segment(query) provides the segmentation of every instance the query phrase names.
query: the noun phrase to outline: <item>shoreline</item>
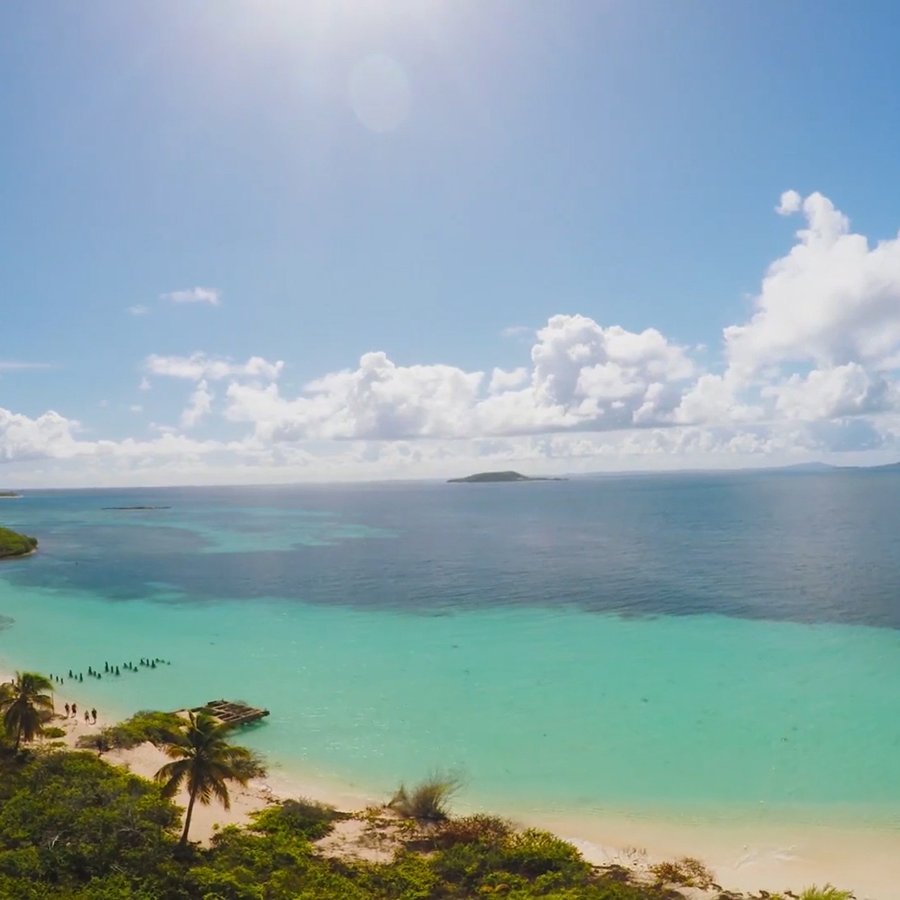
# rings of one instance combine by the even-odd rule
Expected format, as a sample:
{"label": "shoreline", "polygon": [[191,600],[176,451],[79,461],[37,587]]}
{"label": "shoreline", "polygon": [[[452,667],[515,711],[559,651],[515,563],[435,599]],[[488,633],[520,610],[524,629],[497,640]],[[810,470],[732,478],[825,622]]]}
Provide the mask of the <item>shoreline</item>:
{"label": "shoreline", "polygon": [[33,556],[38,552],[38,548],[36,547],[24,553],[0,556],[0,562],[19,560]]}
{"label": "shoreline", "polygon": [[[900,820],[895,827],[810,825],[806,824],[675,821],[601,811],[596,815],[574,812],[533,809],[496,804],[488,810],[473,802],[456,804],[461,813],[488,812],[506,817],[519,825],[545,829],[575,845],[589,862],[599,865],[618,864],[634,870],[644,870],[649,864],[684,856],[695,856],[709,866],[724,889],[744,892],[802,890],[810,885],[827,883],[854,891],[859,900],[900,900]],[[230,811],[216,804],[195,807],[193,834],[205,844],[220,827],[247,824],[253,811],[291,797],[307,797],[349,812],[385,804],[387,797],[359,786],[306,772],[269,758],[270,770],[266,777],[233,789]],[[150,743],[135,748],[104,753],[102,758],[149,779],[168,758]],[[121,709],[110,713],[101,712],[95,725],[80,718],[57,717],[52,723],[66,729],[65,745],[73,750],[79,735],[94,732],[119,720]],[[80,683],[73,693],[69,685],[57,685],[53,697],[58,710],[76,694],[80,704],[91,693]],[[6,660],[0,666],[0,683],[12,677]],[[183,808],[187,797],[177,796],[176,800]]]}

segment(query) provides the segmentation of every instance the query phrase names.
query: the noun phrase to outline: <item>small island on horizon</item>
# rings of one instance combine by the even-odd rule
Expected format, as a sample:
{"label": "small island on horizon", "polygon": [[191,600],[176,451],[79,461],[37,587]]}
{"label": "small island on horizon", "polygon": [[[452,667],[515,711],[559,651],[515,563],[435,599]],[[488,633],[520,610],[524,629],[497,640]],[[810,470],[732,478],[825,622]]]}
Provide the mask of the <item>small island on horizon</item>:
{"label": "small island on horizon", "polygon": [[102,511],[136,511],[159,510],[168,510],[172,508],[171,506],[149,505],[134,505],[130,506],[116,506],[102,507]]}
{"label": "small island on horizon", "polygon": [[479,483],[502,482],[524,482],[547,481],[564,481],[568,479],[557,477],[529,477],[515,471],[505,471],[485,472],[473,474],[465,477],[455,478],[448,479],[447,483]]}
{"label": "small island on horizon", "polygon": [[36,538],[21,534],[0,526],[0,559],[7,559],[28,556],[36,551],[39,542]]}
{"label": "small island on horizon", "polygon": [[16,491],[8,490],[0,490],[0,499],[21,499],[22,495]]}

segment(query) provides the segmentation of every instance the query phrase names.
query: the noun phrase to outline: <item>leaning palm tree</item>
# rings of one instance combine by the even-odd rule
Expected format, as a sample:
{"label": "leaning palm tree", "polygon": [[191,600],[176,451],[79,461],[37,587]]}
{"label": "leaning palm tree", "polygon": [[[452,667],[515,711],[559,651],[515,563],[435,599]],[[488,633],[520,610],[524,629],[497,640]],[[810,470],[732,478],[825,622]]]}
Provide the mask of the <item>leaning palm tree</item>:
{"label": "leaning palm tree", "polygon": [[42,733],[44,725],[53,716],[53,702],[51,694],[54,686],[49,679],[39,673],[27,672],[16,672],[15,679],[0,686],[0,713],[2,713],[4,729],[8,738],[15,738],[15,749],[17,753],[22,740],[29,742]]}
{"label": "leaning palm tree", "polygon": [[172,797],[184,783],[189,795],[183,831],[179,843],[183,848],[187,843],[193,809],[196,800],[207,806],[214,795],[226,809],[230,809],[230,799],[226,783],[232,780],[244,785],[253,774],[252,755],[246,748],[230,745],[226,739],[230,728],[203,712],[189,715],[189,724],[185,730],[170,734],[165,742],[164,751],[174,761],[163,765],[155,775],[156,781],[163,784],[163,796]]}

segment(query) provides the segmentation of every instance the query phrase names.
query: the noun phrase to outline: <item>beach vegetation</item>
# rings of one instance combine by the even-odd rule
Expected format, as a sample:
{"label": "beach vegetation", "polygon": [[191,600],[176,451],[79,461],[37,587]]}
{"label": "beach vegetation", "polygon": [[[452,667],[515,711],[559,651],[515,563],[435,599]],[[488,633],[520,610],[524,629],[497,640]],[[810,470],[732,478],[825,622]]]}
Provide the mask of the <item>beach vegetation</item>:
{"label": "beach vegetation", "polygon": [[310,841],[315,841],[325,837],[332,831],[336,822],[349,818],[348,814],[340,812],[328,805],[304,798],[286,800],[276,805],[268,807],[254,814],[250,830],[265,834],[272,834],[283,832],[299,836]]}
{"label": "beach vegetation", "polygon": [[32,672],[18,672],[12,681],[0,685],[0,712],[6,736],[14,742],[14,749],[17,753],[22,741],[30,742],[42,734],[45,726],[53,716],[52,682],[46,676]]}
{"label": "beach vegetation", "polygon": [[691,857],[682,857],[673,861],[667,861],[651,865],[649,869],[659,883],[707,889],[713,886],[714,880],[712,872],[698,859]]}
{"label": "beach vegetation", "polygon": [[[256,900],[471,900],[477,898],[524,900],[683,900],[694,889],[649,881],[621,866],[598,868],[589,864],[574,846],[549,833],[533,829],[519,830],[501,818],[479,815],[418,825],[421,834],[432,836],[432,844],[420,853],[401,842],[391,859],[375,863],[354,855],[328,856],[316,844],[345,814],[305,798],[274,804],[255,814],[248,827],[228,826],[215,833],[208,847],[192,845],[179,854],[180,812],[160,786],[83,751],[35,751],[25,754],[0,756],[0,896],[24,900]],[[827,886],[804,891],[800,900],[850,900],[852,894]],[[679,860],[680,869],[695,869]],[[210,733],[202,722],[197,731]]]}
{"label": "beach vegetation", "polygon": [[470,816],[447,819],[433,837],[434,844],[443,849],[460,844],[479,844],[487,846],[496,846],[507,840],[514,830],[512,823],[507,820],[497,816],[482,814],[475,814]]}
{"label": "beach vegetation", "polygon": [[57,726],[49,726],[42,729],[42,737],[45,739],[58,739],[65,738],[67,733],[66,730]]}
{"label": "beach vegetation", "polygon": [[110,729],[105,728],[99,732],[90,733],[78,736],[76,740],[76,745],[79,749],[92,750],[96,751],[100,755],[113,749],[113,745],[110,739],[109,733]]}
{"label": "beach vegetation", "polygon": [[155,780],[163,785],[163,796],[172,798],[184,784],[188,794],[188,803],[185,814],[184,826],[179,843],[183,848],[187,843],[193,810],[196,802],[206,805],[215,797],[226,809],[230,809],[229,781],[244,784],[249,780],[252,767],[251,753],[245,748],[230,744],[228,740],[230,729],[205,713],[190,714],[187,728],[170,733],[161,746],[173,761],[162,766],[155,775]]}
{"label": "beach vegetation", "polygon": [[443,880],[460,885],[475,894],[487,885],[493,889],[500,883],[524,885],[537,879],[544,888],[584,886],[591,880],[593,869],[574,846],[547,832],[535,829],[520,832],[513,831],[488,843],[481,839],[457,843],[435,854],[433,866]]}
{"label": "beach vegetation", "polygon": [[388,804],[389,808],[402,817],[425,822],[438,822],[446,820],[449,816],[449,802],[462,786],[461,777],[448,773],[436,772],[422,782],[409,789],[402,783]]}
{"label": "beach vegetation", "polygon": [[109,745],[107,749],[129,749],[149,741],[157,746],[163,746],[187,724],[187,720],[175,713],[151,710],[144,710],[138,712],[126,720],[103,729],[101,733]]}
{"label": "beach vegetation", "polygon": [[827,883],[822,889],[815,886],[805,889],[800,896],[800,900],[852,900],[853,895],[851,891],[838,889]]}
{"label": "beach vegetation", "polygon": [[[172,833],[178,822],[178,808],[162,797],[159,787],[124,770],[109,766],[91,754],[67,751],[32,755],[26,759],[6,758],[0,772],[0,897],[30,897],[23,887],[34,888],[33,896],[82,896],[75,891],[113,871],[132,873],[135,881],[150,884],[169,862],[175,841]],[[99,891],[90,896],[106,896]]]}
{"label": "beach vegetation", "polygon": [[4,527],[0,527],[0,559],[27,555],[35,551],[38,545],[38,540],[30,536],[18,533],[10,529]]}

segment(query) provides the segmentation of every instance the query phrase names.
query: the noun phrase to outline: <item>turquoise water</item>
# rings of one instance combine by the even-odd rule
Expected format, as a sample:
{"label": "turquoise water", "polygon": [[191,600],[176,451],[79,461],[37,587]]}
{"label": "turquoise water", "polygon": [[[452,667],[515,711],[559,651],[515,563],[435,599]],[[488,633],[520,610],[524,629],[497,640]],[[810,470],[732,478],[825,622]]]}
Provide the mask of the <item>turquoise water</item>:
{"label": "turquoise water", "polygon": [[[0,661],[60,673],[145,657],[166,657],[172,664],[66,688],[104,711],[183,707],[222,695],[270,707],[272,716],[242,737],[281,765],[388,794],[400,779],[413,780],[438,767],[461,771],[468,805],[537,811],[612,812],[711,821],[739,818],[900,825],[900,627],[899,478],[834,474],[613,479],[549,484],[36,493],[1,508],[5,522],[42,538],[39,556],[0,566]],[[171,505],[170,511],[122,512],[101,507],[139,503]]]}

